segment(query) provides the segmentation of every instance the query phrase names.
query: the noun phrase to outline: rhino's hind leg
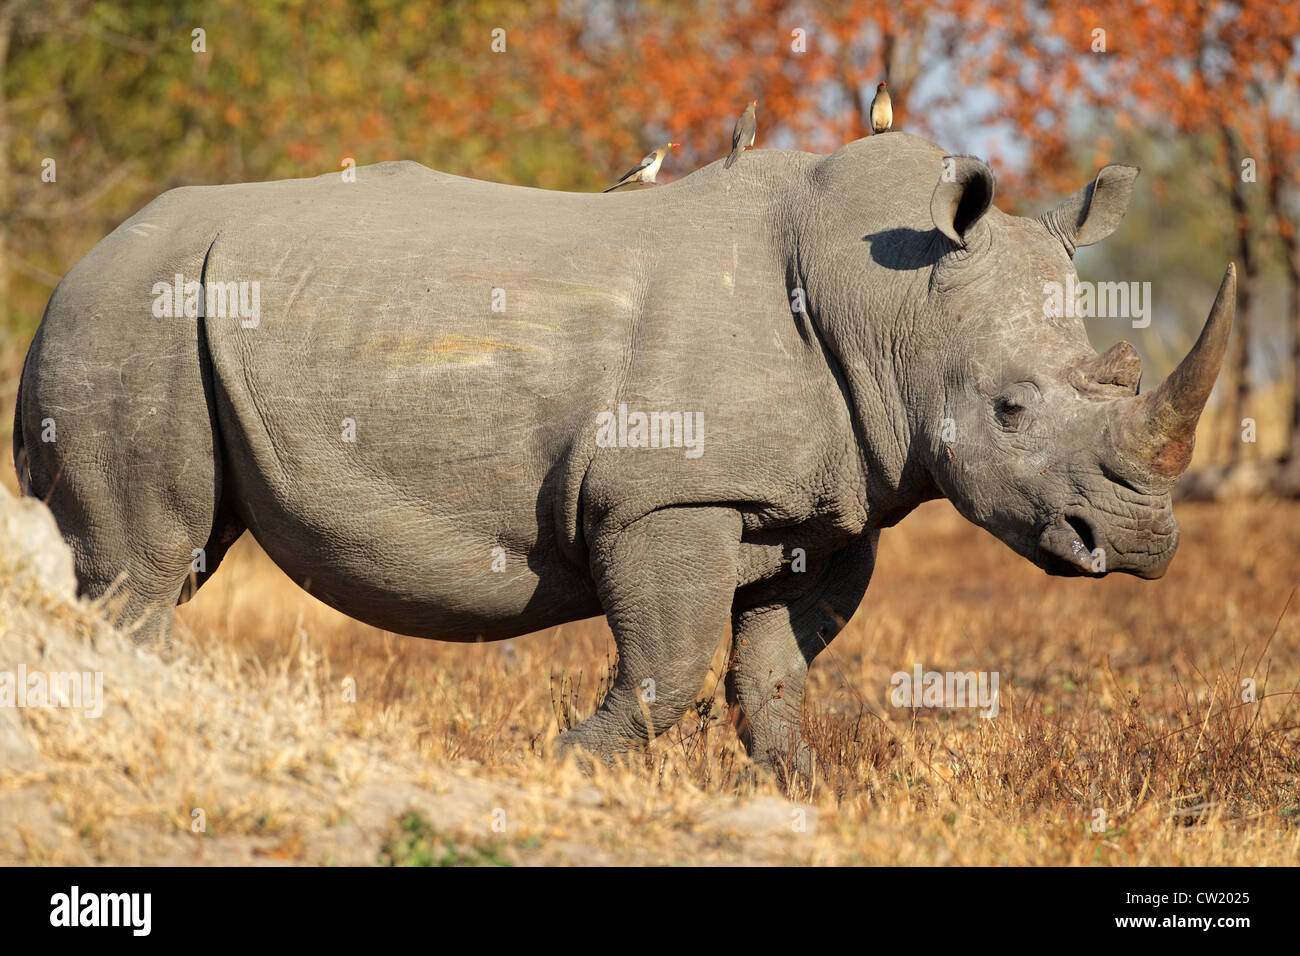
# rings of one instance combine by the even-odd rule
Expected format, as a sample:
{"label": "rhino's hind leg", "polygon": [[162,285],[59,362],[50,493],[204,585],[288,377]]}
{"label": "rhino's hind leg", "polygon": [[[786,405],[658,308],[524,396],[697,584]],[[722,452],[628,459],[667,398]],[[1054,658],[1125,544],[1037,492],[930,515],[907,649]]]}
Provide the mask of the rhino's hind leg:
{"label": "rhino's hind leg", "polygon": [[204,363],[196,357],[193,333],[157,347],[156,351],[114,364],[88,361],[81,356],[100,340],[80,338],[76,327],[44,329],[34,345],[20,386],[22,442],[30,478],[30,494],[45,499],[73,553],[80,595],[102,601],[104,613],[114,624],[144,643],[170,640],[173,613],[197,557],[214,535],[222,488],[220,452],[204,386]]}
{"label": "rhino's hind leg", "polygon": [[601,599],[619,651],[614,683],[597,711],[556,741],[561,752],[577,747],[608,760],[668,730],[686,713],[704,683],[714,651],[725,629],[734,593],[741,524],[738,513],[726,508],[673,508],[651,513],[600,542],[593,550],[592,563]]}
{"label": "rhino's hind leg", "polygon": [[[145,495],[148,484],[142,481],[123,497],[116,471],[127,459],[77,460],[75,453],[66,461],[48,502],[73,552],[80,596],[102,600],[104,613],[113,624],[140,642],[167,643],[171,638],[174,608],[192,584],[196,559],[208,541],[210,529],[204,529],[202,511],[212,509],[212,481],[203,482],[196,474],[192,507],[181,506],[173,497]],[[208,573],[216,567],[212,558],[208,558]]]}
{"label": "rhino's hind leg", "polygon": [[105,615],[112,623],[141,642],[166,643],[171,637],[173,610],[190,580],[196,553],[205,546],[207,532],[198,531],[193,519],[167,500],[143,500],[138,488],[127,500],[115,494],[117,486],[103,471],[114,464],[87,460],[84,466],[68,459],[47,501],[73,554],[80,596],[101,601]]}
{"label": "rhino's hind leg", "polygon": [[798,776],[809,777],[813,768],[813,755],[801,735],[804,687],[810,663],[851,618],[861,600],[872,573],[879,532],[872,532],[826,559],[822,568],[810,567],[805,575],[786,572],[787,578],[769,583],[768,590],[747,596],[748,606],[738,607],[733,616],[732,654],[725,687],[734,725],[752,759],[778,775],[787,786]]}

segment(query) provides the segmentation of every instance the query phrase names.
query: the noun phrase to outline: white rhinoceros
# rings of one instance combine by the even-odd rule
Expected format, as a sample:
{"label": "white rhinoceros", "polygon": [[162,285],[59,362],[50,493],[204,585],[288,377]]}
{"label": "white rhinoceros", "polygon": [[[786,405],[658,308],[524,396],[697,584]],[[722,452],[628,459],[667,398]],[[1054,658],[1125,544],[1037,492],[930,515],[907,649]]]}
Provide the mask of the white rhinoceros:
{"label": "white rhinoceros", "polygon": [[673,725],[693,701],[729,619],[734,633],[727,687],[746,746],[760,762],[808,758],[797,734],[807,665],[855,613],[872,573],[878,535],[925,500],[941,497],[1049,573],[1162,575],[1179,541],[1169,490],[1189,461],[1195,427],[1223,356],[1235,306],[1231,267],[1199,342],[1159,389],[1138,395],[1139,358],[1125,342],[1097,356],[1078,318],[1045,316],[1048,284],[1074,281],[1073,250],[1109,236],[1125,214],[1137,168],[1107,165],[1088,186],[1040,218],[1016,218],[995,209],[990,168],[902,132],[852,142],[828,156],[759,149],[727,171],[718,161],[668,186],[608,196],[555,192],[469,180],[397,162],[312,179],[170,190],[99,243],[56,288],[24,365],[14,437],[26,490],[46,498],[73,550],[81,593],[95,597],[118,582],[140,634],[166,640],[174,606],[210,575],[245,528],[289,575],[343,613],[402,634],[458,641],[496,640],[604,612],[618,642],[618,673],[601,707],[560,741],[610,755]]}

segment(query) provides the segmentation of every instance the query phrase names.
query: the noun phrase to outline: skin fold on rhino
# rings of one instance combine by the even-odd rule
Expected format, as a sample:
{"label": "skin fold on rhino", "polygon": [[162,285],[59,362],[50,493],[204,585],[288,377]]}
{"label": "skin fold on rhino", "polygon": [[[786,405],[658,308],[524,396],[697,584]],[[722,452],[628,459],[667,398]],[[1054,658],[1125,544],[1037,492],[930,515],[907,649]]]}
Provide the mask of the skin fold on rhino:
{"label": "skin fold on rhino", "polygon": [[[1044,316],[1045,284],[1072,277],[1074,248],[1106,238],[1125,214],[1137,168],[1115,165],[1041,218],[1015,218],[995,208],[990,168],[903,132],[851,142],[829,156],[760,149],[728,171],[718,161],[670,185],[620,194],[576,194],[484,183],[395,162],[304,180],[170,190],[123,224],[76,265],[55,290],[26,360],[16,413],[15,454],[25,491],[46,498],[74,555],[82,594],[115,593],[116,614],[144,640],[169,641],[173,607],[203,583],[245,528],[293,579],[344,614],[402,634],[458,641],[497,640],[604,613],[618,643],[617,676],[597,712],[558,740],[608,757],[671,727],[694,701],[728,621],[733,633],[726,691],[744,744],[762,765],[808,767],[799,727],[807,666],[855,613],[872,574],[879,534],[926,500],[947,496],[962,513],[1051,574],[1163,574],[1179,541],[1169,491],[1190,458],[1195,423],[1217,374],[1234,314],[1231,266],[1198,344],[1164,385],[1139,395],[1140,360],[1125,342],[1097,356],[1079,319]],[[647,441],[637,416],[655,414],[656,441]]]}

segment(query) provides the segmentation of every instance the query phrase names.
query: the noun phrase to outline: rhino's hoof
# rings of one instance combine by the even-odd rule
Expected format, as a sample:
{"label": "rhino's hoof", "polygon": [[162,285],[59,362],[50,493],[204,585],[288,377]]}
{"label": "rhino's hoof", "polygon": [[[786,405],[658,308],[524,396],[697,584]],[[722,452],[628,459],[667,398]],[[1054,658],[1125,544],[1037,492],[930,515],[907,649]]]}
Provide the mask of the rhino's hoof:
{"label": "rhino's hoof", "polygon": [[790,796],[810,790],[815,782],[815,757],[808,746],[801,742],[794,750],[769,749],[765,763],[766,768],[774,775],[781,788]]}

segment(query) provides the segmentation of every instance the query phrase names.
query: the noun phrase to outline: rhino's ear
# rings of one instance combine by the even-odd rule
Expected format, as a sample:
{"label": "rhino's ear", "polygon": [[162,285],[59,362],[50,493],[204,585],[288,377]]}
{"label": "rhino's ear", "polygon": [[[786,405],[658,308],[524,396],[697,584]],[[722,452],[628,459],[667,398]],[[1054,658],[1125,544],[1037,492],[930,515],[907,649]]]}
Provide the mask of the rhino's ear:
{"label": "rhino's ear", "polygon": [[1113,164],[1102,167],[1094,181],[1039,217],[1040,221],[1060,240],[1071,257],[1077,247],[1098,242],[1110,235],[1120,224],[1129,206],[1134,182],[1140,171],[1139,167],[1126,164]]}
{"label": "rhino's ear", "polygon": [[991,169],[981,161],[970,157],[946,156],[943,160],[943,170],[931,200],[931,212],[934,225],[940,232],[963,247],[969,233],[991,207],[994,194],[994,177]]}

